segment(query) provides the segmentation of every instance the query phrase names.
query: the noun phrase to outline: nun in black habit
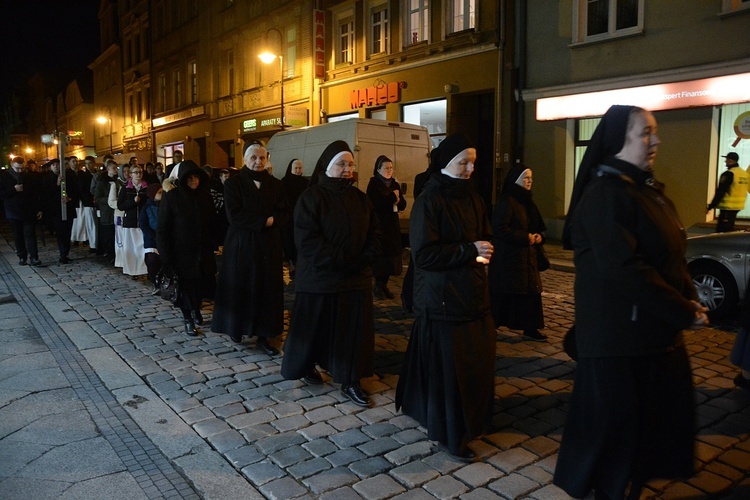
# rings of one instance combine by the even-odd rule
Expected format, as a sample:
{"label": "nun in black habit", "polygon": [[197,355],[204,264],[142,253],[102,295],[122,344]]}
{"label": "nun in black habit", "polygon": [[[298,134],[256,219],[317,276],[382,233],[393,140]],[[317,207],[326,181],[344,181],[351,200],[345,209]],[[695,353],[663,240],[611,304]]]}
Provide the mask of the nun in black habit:
{"label": "nun in black habit", "polygon": [[214,332],[225,333],[236,343],[242,342],[243,336],[258,336],[257,347],[268,355],[278,354],[278,350],[268,343],[268,339],[282,334],[284,315],[283,286],[283,259],[280,228],[289,223],[290,215],[281,187],[281,182],[266,171],[267,151],[261,143],[247,143],[244,150],[244,166],[238,174],[227,179],[224,185],[224,202],[229,224],[225,240],[211,327]]}
{"label": "nun in black habit", "polygon": [[[300,159],[295,158],[290,161],[285,174],[281,181],[283,192],[292,213],[301,194],[309,186],[309,180],[302,175],[303,169],[303,165]],[[294,229],[293,224],[287,224],[282,229],[282,239],[284,255],[289,263],[289,272],[290,278],[294,279],[296,274],[297,249],[294,240]]]}
{"label": "nun in black habit", "polygon": [[380,233],[378,220],[366,195],[355,187],[353,155],[346,142],[338,140],[326,147],[317,163],[309,186],[299,198],[294,213],[294,232],[298,255],[294,302],[289,331],[285,343],[281,374],[287,379],[302,379],[311,384],[322,384],[322,377],[315,367],[316,363],[331,374],[334,383],[341,383],[341,393],[359,406],[366,407],[371,403],[359,384],[361,379],[372,375],[374,351],[372,277],[371,263],[380,250]]}
{"label": "nun in black habit", "polygon": [[432,153],[434,169],[413,207],[410,224],[411,255],[414,268],[414,305],[416,316],[396,392],[396,407],[428,429],[428,437],[441,443],[453,455],[470,460],[474,455],[467,445],[469,441],[483,433],[490,417],[494,393],[495,331],[491,318],[486,265],[492,256],[491,231],[484,203],[469,179],[473,170],[477,152],[462,133],[448,136]]}
{"label": "nun in black habit", "polygon": [[694,399],[691,370],[682,335],[682,329],[700,329],[708,323],[704,308],[699,304],[685,260],[686,233],[675,208],[653,176],[653,164],[659,143],[656,120],[650,112],[633,106],[611,106],[597,126],[581,164],[574,188],[564,234],[565,244],[573,248],[576,269],[575,286],[575,337],[578,354],[574,383],[553,482],[575,498],[584,497],[593,489],[596,498],[639,498],[644,482],[656,478],[670,479],[690,477],[693,473],[694,439]]}

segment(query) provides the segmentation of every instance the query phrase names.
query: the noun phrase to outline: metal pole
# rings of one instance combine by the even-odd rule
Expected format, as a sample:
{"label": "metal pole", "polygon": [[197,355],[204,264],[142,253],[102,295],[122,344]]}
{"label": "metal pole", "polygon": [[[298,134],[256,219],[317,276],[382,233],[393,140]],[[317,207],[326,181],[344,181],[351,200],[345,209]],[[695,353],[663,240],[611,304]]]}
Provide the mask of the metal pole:
{"label": "metal pole", "polygon": [[110,155],[113,155],[113,147],[112,132],[113,134],[112,117],[111,109],[110,107],[109,114],[109,139],[110,151]]}
{"label": "metal pole", "polygon": [[65,147],[64,142],[67,136],[66,132],[58,132],[58,156],[60,163],[60,172],[61,214],[62,221],[67,221],[67,198],[66,175],[66,163],[64,159],[64,151]]}

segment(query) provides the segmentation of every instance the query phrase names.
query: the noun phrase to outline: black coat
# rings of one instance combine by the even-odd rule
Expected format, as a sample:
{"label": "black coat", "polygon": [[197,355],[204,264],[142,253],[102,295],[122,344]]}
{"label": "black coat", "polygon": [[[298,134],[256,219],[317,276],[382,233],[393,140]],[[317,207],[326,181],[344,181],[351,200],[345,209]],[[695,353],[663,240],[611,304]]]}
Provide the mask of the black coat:
{"label": "black coat", "polygon": [[[22,220],[26,222],[32,222],[36,220],[37,213],[41,211],[41,207],[40,186],[36,174],[27,172],[16,175],[14,171],[9,170],[0,172],[0,198],[4,203],[5,218],[9,220]],[[16,191],[15,187],[18,183],[23,185],[23,191]]]}
{"label": "black coat", "polygon": [[[222,264],[219,276],[211,330],[237,336],[244,335],[270,337],[281,335],[283,328],[283,260],[280,228],[290,220],[290,213],[282,192],[280,181],[266,172],[254,172],[245,167],[238,174],[226,180],[224,187],[224,203],[229,224],[224,243]],[[266,221],[272,215],[274,219],[273,225],[266,228]],[[254,180],[259,180],[260,187],[256,186]]]}
{"label": "black coat", "polygon": [[473,242],[482,240],[491,241],[492,235],[484,203],[481,198],[471,187],[470,181],[453,179],[443,174],[435,173],[429,177],[422,192],[415,202],[411,216],[410,229],[411,255],[415,266],[414,299],[415,312],[422,317],[449,321],[472,321],[488,315],[490,311],[487,274],[484,265],[477,262],[478,251]]}
{"label": "black coat", "polygon": [[671,201],[664,195],[657,185],[647,184],[644,173],[632,165],[612,159],[611,164],[625,174],[619,176],[617,171],[598,177],[588,185],[575,211],[572,227],[575,265],[576,331],[579,357],[636,356],[665,352],[682,339],[680,331],[690,326],[695,318],[695,309],[689,300],[698,300],[685,260],[686,232]]}
{"label": "black coat", "polygon": [[[366,193],[372,204],[379,221],[382,234],[382,251],[381,255],[385,257],[400,257],[402,252],[401,237],[401,233],[398,213],[406,210],[407,202],[404,196],[400,195],[397,207],[398,212],[394,212],[393,208],[396,203],[396,197],[395,190],[400,190],[400,185],[394,178],[389,186],[376,177],[372,177],[368,184]],[[396,274],[398,273],[392,272],[389,274]],[[400,273],[400,269],[396,270]]]}
{"label": "black coat", "polygon": [[137,228],[138,224],[140,211],[143,207],[148,199],[146,195],[146,185],[144,181],[137,190],[130,181],[118,192],[118,209],[124,212],[123,221],[123,228]]}
{"label": "black coat", "polygon": [[109,194],[112,184],[116,181],[117,177],[109,177],[106,171],[98,173],[96,180],[96,184],[94,194],[99,211],[100,217],[100,223],[103,225],[114,225],[114,209],[109,206],[108,201]]}
{"label": "black coat", "polygon": [[[213,228],[214,212],[211,197],[205,189],[192,190],[181,182],[178,187],[164,193],[158,209],[158,222],[156,232],[156,243],[162,264],[174,267],[179,277],[186,280],[195,280],[207,277],[213,277],[216,273],[216,265],[213,249]],[[146,198],[145,190],[141,195]]]}
{"label": "black coat", "polygon": [[537,253],[539,249],[538,245],[530,245],[528,235],[537,233],[543,236],[546,227],[538,209],[531,198],[531,192],[520,186],[514,185],[499,200],[493,212],[492,225],[494,252],[489,268],[490,289],[493,302],[500,299],[501,294],[506,293],[516,294],[541,293],[542,289],[541,279],[539,274]]}
{"label": "black coat", "polygon": [[93,175],[86,170],[81,170],[77,172],[78,188],[80,200],[84,207],[95,207],[93,195],[91,192],[91,187]]}
{"label": "black coat", "polygon": [[[47,172],[42,179],[42,188],[45,212],[45,220],[50,222],[62,220],[61,186],[57,184],[58,175],[56,175],[52,172]],[[76,210],[79,204],[79,193],[76,173],[72,170],[65,168],[65,180],[66,194],[68,198],[66,206],[67,221],[76,218]]]}
{"label": "black coat", "polygon": [[336,293],[346,291],[372,288],[372,259],[380,252],[381,234],[378,221],[371,204],[366,195],[344,180],[330,178],[321,173],[318,181],[302,193],[294,212],[295,241],[298,252],[298,258],[295,288],[296,292],[319,293]]}

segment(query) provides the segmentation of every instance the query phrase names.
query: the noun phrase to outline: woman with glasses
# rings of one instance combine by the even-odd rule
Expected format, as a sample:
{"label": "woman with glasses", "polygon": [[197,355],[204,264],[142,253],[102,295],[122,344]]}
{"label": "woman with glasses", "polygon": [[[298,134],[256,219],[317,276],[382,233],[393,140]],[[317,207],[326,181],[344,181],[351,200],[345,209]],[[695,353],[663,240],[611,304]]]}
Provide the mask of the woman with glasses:
{"label": "woman with glasses", "polygon": [[399,212],[405,211],[407,203],[400,191],[400,186],[394,175],[394,165],[392,160],[385,155],[381,155],[376,159],[373,175],[367,187],[367,195],[372,203],[380,224],[383,235],[382,242],[382,253],[376,257],[372,267],[375,278],[374,296],[378,299],[393,299],[394,295],[388,288],[387,284],[390,276],[397,276],[401,274],[402,266],[402,258],[401,233],[399,219]]}
{"label": "woman with glasses", "polygon": [[142,232],[138,225],[140,211],[147,201],[146,191],[147,183],[142,180],[142,167],[135,165],[129,169],[130,178],[125,185],[119,192],[117,207],[123,212],[122,227],[122,261],[123,273],[135,277],[142,275],[146,275],[148,271],[144,259],[144,244]]}
{"label": "woman with glasses", "polygon": [[371,263],[380,250],[380,229],[373,208],[366,195],[354,186],[354,164],[352,152],[346,142],[338,140],[326,148],[317,162],[309,187],[299,198],[294,213],[294,230],[298,256],[294,303],[281,372],[286,379],[303,379],[311,385],[322,384],[323,380],[315,364],[330,372],[334,383],[341,383],[341,394],[360,407],[368,407],[371,401],[361,387],[360,379],[372,376],[374,349],[372,279]]}

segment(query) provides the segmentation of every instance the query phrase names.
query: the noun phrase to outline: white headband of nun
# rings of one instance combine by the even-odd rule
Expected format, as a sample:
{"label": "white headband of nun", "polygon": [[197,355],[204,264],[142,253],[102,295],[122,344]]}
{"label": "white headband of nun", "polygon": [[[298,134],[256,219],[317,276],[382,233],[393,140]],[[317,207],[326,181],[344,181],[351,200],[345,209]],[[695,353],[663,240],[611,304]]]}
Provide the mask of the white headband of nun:
{"label": "white headband of nun", "polygon": [[523,180],[526,173],[526,172],[530,170],[531,169],[527,168],[525,169],[524,169],[516,180],[515,183],[516,184],[523,186]]}
{"label": "white headband of nun", "polygon": [[329,163],[326,169],[325,173],[327,174],[331,169],[338,159],[339,159],[345,154],[350,152],[345,150],[340,152],[335,155]]}

